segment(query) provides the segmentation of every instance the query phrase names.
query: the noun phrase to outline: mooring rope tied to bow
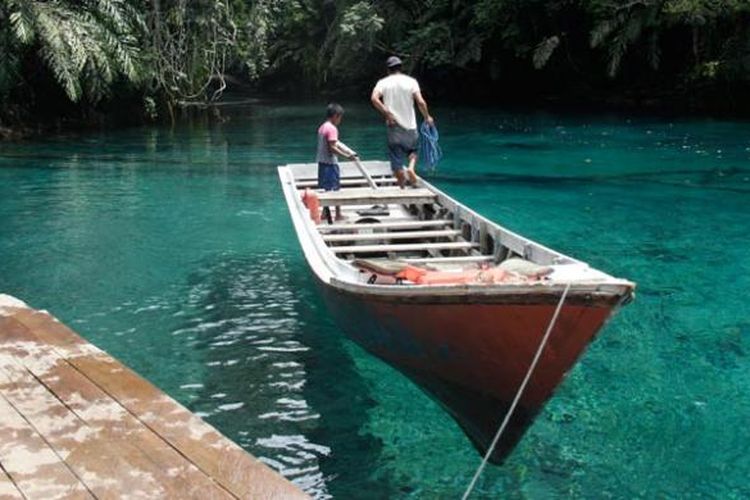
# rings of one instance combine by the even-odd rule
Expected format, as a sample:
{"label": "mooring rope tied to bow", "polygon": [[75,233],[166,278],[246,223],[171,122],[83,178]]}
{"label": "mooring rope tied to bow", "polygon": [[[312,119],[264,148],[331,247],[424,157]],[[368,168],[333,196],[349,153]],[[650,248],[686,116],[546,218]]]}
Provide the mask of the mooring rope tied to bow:
{"label": "mooring rope tied to bow", "polygon": [[564,302],[571,286],[569,281],[565,287],[552,317],[544,335],[540,342],[539,346],[523,380],[519,387],[515,396],[482,461],[462,497],[462,500],[467,500],[486,465],[506,427],[522,395],[541,356],[541,354],[556,323]]}

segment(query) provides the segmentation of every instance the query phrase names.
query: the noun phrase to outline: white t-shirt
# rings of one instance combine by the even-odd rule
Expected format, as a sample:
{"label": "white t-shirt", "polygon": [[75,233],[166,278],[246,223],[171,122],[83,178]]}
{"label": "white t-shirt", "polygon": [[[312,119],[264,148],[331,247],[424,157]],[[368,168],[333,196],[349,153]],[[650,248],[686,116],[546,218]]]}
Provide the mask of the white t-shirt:
{"label": "white t-shirt", "polygon": [[379,80],[376,85],[374,90],[383,96],[383,101],[386,107],[395,117],[398,124],[405,129],[417,130],[417,123],[414,108],[414,94],[420,90],[417,80],[402,73],[395,73]]}

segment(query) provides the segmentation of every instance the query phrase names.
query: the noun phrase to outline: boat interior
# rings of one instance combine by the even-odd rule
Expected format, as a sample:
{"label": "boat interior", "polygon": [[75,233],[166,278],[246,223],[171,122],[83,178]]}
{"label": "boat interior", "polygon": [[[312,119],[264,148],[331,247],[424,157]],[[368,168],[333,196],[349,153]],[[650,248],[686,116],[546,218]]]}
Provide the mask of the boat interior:
{"label": "boat interior", "polygon": [[[501,267],[517,278],[541,280],[572,266],[589,269],[585,264],[556,252],[507,230],[472,211],[421,179],[416,186],[400,188],[387,162],[367,162],[363,164],[343,163],[341,167],[341,189],[337,191],[323,191],[317,187],[317,164],[288,165],[298,195],[309,211],[311,219],[318,210],[325,214],[316,226],[321,238],[338,259],[351,264],[369,275],[369,283],[415,282],[415,273],[430,272],[432,276],[423,280],[424,284],[474,283],[485,280],[495,282],[500,280],[498,275],[477,275],[476,271]],[[340,207],[342,218],[336,221],[334,216],[336,206]],[[602,278],[608,275],[592,270]],[[315,203],[307,203],[312,194]]]}

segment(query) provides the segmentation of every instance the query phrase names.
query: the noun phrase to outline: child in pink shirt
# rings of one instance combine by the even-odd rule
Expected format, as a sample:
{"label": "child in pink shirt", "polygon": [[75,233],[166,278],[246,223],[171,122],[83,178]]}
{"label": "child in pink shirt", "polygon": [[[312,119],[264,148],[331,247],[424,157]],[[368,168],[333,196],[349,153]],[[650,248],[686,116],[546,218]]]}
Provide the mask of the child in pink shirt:
{"label": "child in pink shirt", "polygon": [[[341,122],[344,112],[343,107],[335,103],[330,103],[326,111],[326,121],[318,128],[318,139],[316,159],[318,163],[318,188],[328,191],[340,190],[340,173],[337,154],[348,158],[354,158],[358,155],[339,140],[337,127]],[[331,223],[330,210],[326,207],[324,211],[324,217]],[[336,210],[336,220],[342,220],[341,209],[337,205]]]}

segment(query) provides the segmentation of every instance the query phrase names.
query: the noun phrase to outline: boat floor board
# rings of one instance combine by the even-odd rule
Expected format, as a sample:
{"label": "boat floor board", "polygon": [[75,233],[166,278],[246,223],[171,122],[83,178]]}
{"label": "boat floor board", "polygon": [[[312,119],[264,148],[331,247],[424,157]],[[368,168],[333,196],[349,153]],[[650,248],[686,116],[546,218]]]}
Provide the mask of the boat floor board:
{"label": "boat floor board", "polygon": [[442,243],[426,243],[377,245],[359,245],[337,246],[329,247],[335,253],[364,253],[387,252],[420,251],[425,251],[433,249],[438,250],[466,250],[479,247],[476,243],[466,242],[446,242]]}
{"label": "boat floor board", "polygon": [[319,225],[317,229],[321,232],[344,230],[354,230],[359,231],[377,229],[408,229],[424,227],[440,227],[453,224],[453,220],[448,220],[442,219],[440,220],[403,220],[390,222],[386,221],[378,223],[365,223],[361,224],[353,223],[345,223],[326,225]]}
{"label": "boat floor board", "polygon": [[437,238],[444,237],[456,237],[462,233],[458,230],[449,229],[447,230],[438,230],[387,232],[382,232],[362,234],[358,233],[350,234],[334,234],[322,235],[325,242],[351,241],[384,240],[403,239]]}
{"label": "boat floor board", "polygon": [[436,200],[436,195],[431,191],[427,189],[410,189],[406,190],[397,188],[384,188],[380,189],[364,188],[354,188],[338,191],[330,191],[319,194],[319,198],[321,206],[343,205],[357,205],[380,204],[396,203],[401,204],[418,204],[431,203]]}

